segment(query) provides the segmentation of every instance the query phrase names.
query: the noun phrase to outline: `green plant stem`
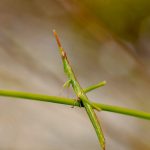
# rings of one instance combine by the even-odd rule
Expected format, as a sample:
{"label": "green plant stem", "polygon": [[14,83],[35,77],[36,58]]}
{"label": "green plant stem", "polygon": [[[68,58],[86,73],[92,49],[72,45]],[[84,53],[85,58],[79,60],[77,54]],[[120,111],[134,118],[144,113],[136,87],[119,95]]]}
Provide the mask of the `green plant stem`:
{"label": "green plant stem", "polygon": [[[80,107],[80,103],[74,99],[65,98],[63,97],[51,96],[39,94],[36,94],[24,92],[13,91],[7,90],[0,90],[0,96],[13,97],[17,98],[21,98],[29,100],[34,100],[48,102],[56,103],[61,104],[70,105],[74,106],[73,105]],[[116,113],[132,116],[144,119],[150,120],[150,113],[148,113],[140,111],[130,109],[121,107],[108,105],[104,104],[96,103],[92,103],[94,104],[98,107],[103,111],[113,112]]]}

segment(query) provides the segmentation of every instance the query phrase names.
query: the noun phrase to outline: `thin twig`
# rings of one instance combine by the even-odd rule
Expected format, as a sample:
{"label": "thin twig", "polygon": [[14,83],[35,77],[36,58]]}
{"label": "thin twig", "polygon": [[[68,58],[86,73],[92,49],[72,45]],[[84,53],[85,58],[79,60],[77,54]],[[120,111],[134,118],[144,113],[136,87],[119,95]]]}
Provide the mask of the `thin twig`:
{"label": "thin twig", "polygon": [[[20,98],[19,100],[23,99],[22,98],[27,100],[31,100],[47,102],[57,103],[60,104],[71,105],[75,104],[75,106],[81,107],[79,102],[75,102],[77,101],[75,99],[71,99],[63,97],[52,96],[46,95],[38,94],[23,92],[7,90],[0,90],[0,96],[10,97],[19,98]],[[126,115],[140,118],[150,120],[150,113],[145,112],[121,107],[109,105],[97,103],[92,103],[94,104],[98,107],[103,111],[106,111],[116,113],[122,114]],[[11,100],[10,98],[9,100]]]}

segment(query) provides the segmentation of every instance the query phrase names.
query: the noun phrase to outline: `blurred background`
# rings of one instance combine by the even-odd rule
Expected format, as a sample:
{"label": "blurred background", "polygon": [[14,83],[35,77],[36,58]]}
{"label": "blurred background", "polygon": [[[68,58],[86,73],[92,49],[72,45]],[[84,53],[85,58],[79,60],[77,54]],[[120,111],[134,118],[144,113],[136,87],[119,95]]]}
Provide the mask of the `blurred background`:
{"label": "blurred background", "polygon": [[[62,85],[66,80],[58,51],[57,45],[51,30],[56,29],[61,39],[63,45],[68,54],[69,58],[80,83],[84,87],[97,83],[103,80],[107,80],[107,85],[88,94],[89,98],[94,101],[101,103],[126,107],[150,112],[150,50],[150,0],[91,0],[84,0],[82,1],[72,0],[2,0],[0,2],[0,89],[6,89],[69,97],[75,97],[71,89],[63,89]],[[7,150],[84,150],[99,150],[100,148],[95,132],[83,108],[72,108],[68,106],[50,103],[32,101],[20,100],[12,98],[0,97],[0,150]],[[121,115],[107,112],[101,112],[97,114],[101,122],[106,139],[106,150],[150,150],[150,123],[149,121]]]}

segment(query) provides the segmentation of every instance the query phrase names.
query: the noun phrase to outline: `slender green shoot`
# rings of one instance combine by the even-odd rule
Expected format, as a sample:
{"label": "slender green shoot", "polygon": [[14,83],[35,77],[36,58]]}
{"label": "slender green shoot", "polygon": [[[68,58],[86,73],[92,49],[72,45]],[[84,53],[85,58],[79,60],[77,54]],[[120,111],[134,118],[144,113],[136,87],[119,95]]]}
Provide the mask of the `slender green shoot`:
{"label": "slender green shoot", "polygon": [[[16,98],[19,100],[25,99],[26,100],[32,100],[37,101],[48,102],[60,104],[69,105],[71,106],[75,104],[75,106],[80,107],[81,107],[80,102],[79,102],[74,99],[67,98],[63,97],[52,96],[40,94],[31,93],[18,91],[4,90],[0,90],[0,96],[15,98],[15,99],[8,99],[11,100],[16,100]],[[150,120],[150,113],[145,112],[137,110],[130,109],[122,107],[115,106],[103,104],[97,103],[96,104],[95,102],[91,104],[95,104],[98,107],[103,111],[111,112],[121,114],[126,115],[143,119]]]}

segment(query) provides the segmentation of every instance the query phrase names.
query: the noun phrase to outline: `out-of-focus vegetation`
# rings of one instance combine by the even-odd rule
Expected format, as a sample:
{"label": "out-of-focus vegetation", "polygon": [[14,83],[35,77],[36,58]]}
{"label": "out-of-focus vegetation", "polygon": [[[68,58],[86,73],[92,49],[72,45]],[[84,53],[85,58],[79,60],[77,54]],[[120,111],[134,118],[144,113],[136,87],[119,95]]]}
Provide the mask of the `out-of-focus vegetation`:
{"label": "out-of-focus vegetation", "polygon": [[87,0],[83,0],[84,4],[90,9],[93,14],[100,18],[101,21],[111,30],[120,36],[120,37],[132,39],[134,38],[137,39],[141,28],[144,21],[149,18],[150,14],[150,8],[149,10],[150,2],[150,1],[146,0],[131,0],[133,1],[125,0],[121,0],[123,1],[117,0],[95,0],[91,1]]}

